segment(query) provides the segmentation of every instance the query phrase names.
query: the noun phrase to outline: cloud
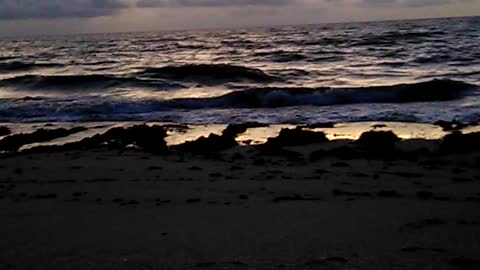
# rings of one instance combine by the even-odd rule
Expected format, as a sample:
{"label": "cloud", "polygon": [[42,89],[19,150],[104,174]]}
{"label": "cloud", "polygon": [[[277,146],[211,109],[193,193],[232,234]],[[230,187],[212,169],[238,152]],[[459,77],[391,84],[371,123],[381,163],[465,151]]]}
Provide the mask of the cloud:
{"label": "cloud", "polygon": [[139,0],[137,3],[137,7],[143,8],[154,7],[211,7],[234,6],[271,6],[284,5],[293,2],[293,0]]}
{"label": "cloud", "polygon": [[[448,4],[463,3],[474,1],[475,0],[360,0],[359,3],[364,6],[373,7],[383,7],[387,6],[404,7],[417,7],[436,6]],[[332,2],[336,0],[328,0]]]}
{"label": "cloud", "polygon": [[68,18],[79,17],[94,17],[110,15],[121,9],[128,7],[128,3],[123,0],[0,0],[0,20],[36,19]]}
{"label": "cloud", "polygon": [[479,0],[0,0],[0,21],[5,20],[16,21],[30,19],[37,19],[46,20],[50,19],[91,18],[115,15],[121,11],[130,8],[136,8],[140,10],[178,8],[194,9],[199,8],[245,8],[250,12],[255,8],[262,9],[266,8],[288,6],[288,8],[301,7],[308,9],[312,8],[325,7],[325,3],[343,10],[353,9],[359,7],[372,9],[381,8],[391,8],[404,7],[415,8],[439,6],[449,4],[453,5],[463,3],[472,3]]}

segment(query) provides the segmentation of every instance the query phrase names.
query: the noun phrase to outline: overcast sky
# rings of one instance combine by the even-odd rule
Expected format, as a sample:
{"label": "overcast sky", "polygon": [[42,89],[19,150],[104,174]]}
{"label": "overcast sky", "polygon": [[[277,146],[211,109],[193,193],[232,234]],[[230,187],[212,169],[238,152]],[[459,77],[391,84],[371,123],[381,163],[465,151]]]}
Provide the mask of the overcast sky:
{"label": "overcast sky", "polygon": [[434,17],[467,16],[480,15],[480,0],[0,0],[0,35],[47,34],[58,33],[130,31],[149,31],[175,29],[217,28],[243,26],[335,22]]}

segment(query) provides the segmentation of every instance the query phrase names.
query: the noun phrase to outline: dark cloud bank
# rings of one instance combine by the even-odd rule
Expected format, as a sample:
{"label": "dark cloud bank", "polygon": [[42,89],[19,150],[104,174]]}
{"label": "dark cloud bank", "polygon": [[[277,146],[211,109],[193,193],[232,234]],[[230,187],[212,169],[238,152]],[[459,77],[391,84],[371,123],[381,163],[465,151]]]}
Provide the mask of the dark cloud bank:
{"label": "dark cloud bank", "polygon": [[[312,0],[304,2],[306,0],[134,0],[136,1],[128,0],[0,0],[0,20],[44,19],[65,18],[75,18],[96,17],[112,15],[119,11],[130,7],[143,8],[186,7],[215,7],[238,6],[274,6],[292,4],[307,3],[312,4],[325,2],[336,3],[340,5],[353,4],[348,0],[320,0],[316,1]],[[424,6],[476,1],[477,0],[362,0],[361,5],[370,7],[383,6]]]}
{"label": "dark cloud bank", "polygon": [[110,15],[121,9],[128,7],[127,3],[122,0],[0,0],[0,19],[8,20],[23,19],[44,19],[57,18],[88,17],[94,17]]}

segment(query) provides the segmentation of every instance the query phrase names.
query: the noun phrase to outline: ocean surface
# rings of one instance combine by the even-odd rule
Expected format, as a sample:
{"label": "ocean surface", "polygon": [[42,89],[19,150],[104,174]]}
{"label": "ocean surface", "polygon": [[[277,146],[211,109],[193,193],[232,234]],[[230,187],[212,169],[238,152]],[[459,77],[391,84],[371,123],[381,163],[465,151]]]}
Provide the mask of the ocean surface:
{"label": "ocean surface", "polygon": [[223,124],[254,121],[272,124],[303,124],[321,122],[387,121],[429,123],[439,120],[477,121],[480,117],[480,17],[399,21],[250,28],[227,30],[67,35],[0,39],[0,122],[16,123],[59,122],[146,121],[197,124]]}

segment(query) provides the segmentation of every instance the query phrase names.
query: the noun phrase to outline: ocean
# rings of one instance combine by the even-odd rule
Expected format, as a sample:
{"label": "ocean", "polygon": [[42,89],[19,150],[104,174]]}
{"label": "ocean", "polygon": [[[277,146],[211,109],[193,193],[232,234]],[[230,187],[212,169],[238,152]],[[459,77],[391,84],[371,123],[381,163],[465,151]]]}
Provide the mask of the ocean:
{"label": "ocean", "polygon": [[420,123],[430,123],[441,120],[477,121],[480,117],[480,99],[478,86],[480,82],[480,17],[459,18],[268,27],[223,30],[210,30],[140,33],[89,34],[6,38],[0,39],[0,122],[10,123],[65,122],[164,122],[194,124],[225,124],[243,122],[259,122],[269,124],[305,124],[321,122],[343,122],[386,121]]}

